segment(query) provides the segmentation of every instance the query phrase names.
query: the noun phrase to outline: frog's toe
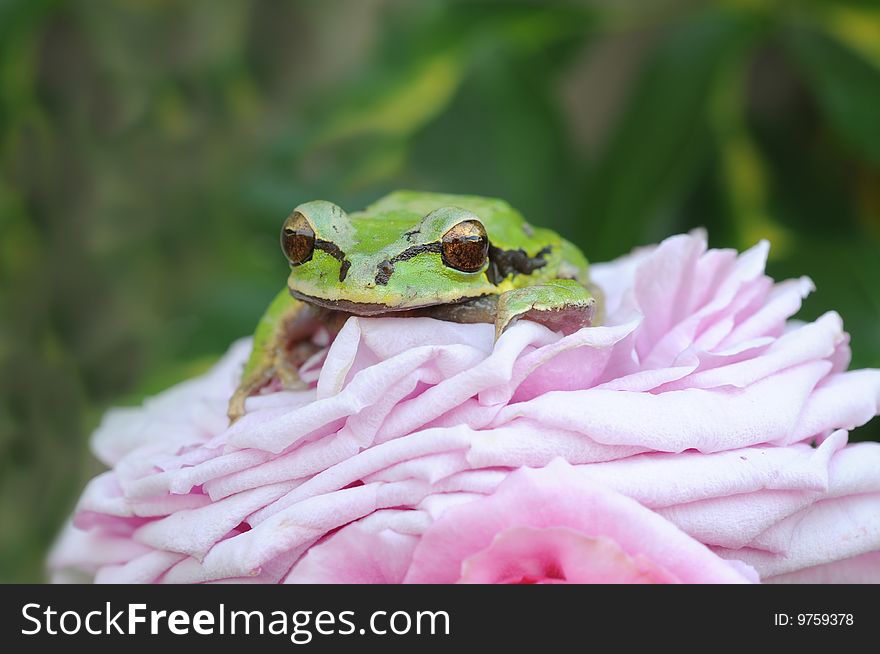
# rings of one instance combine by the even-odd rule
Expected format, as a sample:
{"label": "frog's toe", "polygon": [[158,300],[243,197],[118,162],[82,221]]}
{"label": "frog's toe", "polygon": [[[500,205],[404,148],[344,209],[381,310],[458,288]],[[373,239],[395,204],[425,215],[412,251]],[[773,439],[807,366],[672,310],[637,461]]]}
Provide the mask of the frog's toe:
{"label": "frog's toe", "polygon": [[272,381],[274,371],[272,367],[268,366],[262,366],[256,369],[246,370],[241,381],[228,402],[227,413],[231,425],[233,424],[245,414],[245,403],[247,398],[258,393],[261,389]]}
{"label": "frog's toe", "polygon": [[238,389],[233,395],[228,403],[227,414],[230,426],[243,416],[245,411],[244,405],[247,394]]}
{"label": "frog's toe", "polygon": [[518,320],[525,319],[542,324],[552,330],[570,334],[584,327],[595,325],[600,317],[599,302],[585,287],[557,283],[550,286],[537,286],[518,289],[502,294],[499,298],[496,317],[496,340],[508,328]]}
{"label": "frog's toe", "polygon": [[541,324],[554,331],[558,331],[567,335],[575,332],[584,327],[593,326],[596,312],[596,302],[593,298],[583,303],[553,307],[533,307],[507,315],[505,320],[496,320],[496,341],[505,330],[522,318]]}

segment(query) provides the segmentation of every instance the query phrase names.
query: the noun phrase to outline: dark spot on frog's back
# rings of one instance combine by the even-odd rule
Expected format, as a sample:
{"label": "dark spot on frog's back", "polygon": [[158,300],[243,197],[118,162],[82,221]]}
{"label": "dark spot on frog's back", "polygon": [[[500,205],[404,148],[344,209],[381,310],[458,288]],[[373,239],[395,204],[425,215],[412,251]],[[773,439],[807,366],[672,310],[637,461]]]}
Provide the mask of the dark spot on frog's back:
{"label": "dark spot on frog's back", "polygon": [[491,283],[498,285],[511,274],[531,274],[548,264],[545,258],[552,250],[552,246],[546,246],[534,255],[530,257],[523,249],[511,250],[505,250],[489,245],[489,265],[486,271],[486,275]]}
{"label": "dark spot on frog's back", "polygon": [[386,259],[378,265],[378,270],[375,279],[375,283],[383,286],[387,285],[390,278],[394,270],[394,266],[390,261]]}
{"label": "dark spot on frog's back", "polygon": [[339,277],[339,281],[342,282],[344,281],[351,265],[351,262],[347,260],[343,260],[340,267]]}

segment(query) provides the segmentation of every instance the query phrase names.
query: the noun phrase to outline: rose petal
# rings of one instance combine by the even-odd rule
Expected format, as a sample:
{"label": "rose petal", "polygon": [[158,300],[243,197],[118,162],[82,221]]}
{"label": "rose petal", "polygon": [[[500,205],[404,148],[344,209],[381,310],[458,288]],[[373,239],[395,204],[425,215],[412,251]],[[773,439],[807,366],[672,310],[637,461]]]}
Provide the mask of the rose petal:
{"label": "rose petal", "polygon": [[303,584],[316,583],[341,583],[396,584],[402,582],[418,538],[386,530],[376,533],[368,531],[357,523],[339,531],[326,541],[311,548],[285,579],[285,583]]}

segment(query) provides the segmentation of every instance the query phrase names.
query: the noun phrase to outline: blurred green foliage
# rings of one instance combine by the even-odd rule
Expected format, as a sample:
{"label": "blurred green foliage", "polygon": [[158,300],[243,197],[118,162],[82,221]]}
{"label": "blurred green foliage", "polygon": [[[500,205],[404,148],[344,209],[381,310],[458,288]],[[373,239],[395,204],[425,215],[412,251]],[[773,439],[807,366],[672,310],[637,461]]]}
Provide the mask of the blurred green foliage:
{"label": "blurred green foliage", "polygon": [[[876,2],[791,1],[421,2],[349,0],[329,2],[0,0],[0,524],[0,580],[39,580],[46,549],[87,478],[99,468],[86,451],[87,436],[107,406],[138,399],[198,370],[240,335],[247,334],[286,274],[276,241],[280,220],[299,201],[323,197],[355,209],[395,186],[503,196],[533,219],[569,235],[596,261],[619,255],[633,246],[704,224],[714,245],[743,248],[766,236],[774,242],[771,275],[811,275],[819,287],[801,313],[807,319],[835,307],[853,335],[854,366],[880,366],[880,10]],[[876,422],[856,435],[877,438]]]}

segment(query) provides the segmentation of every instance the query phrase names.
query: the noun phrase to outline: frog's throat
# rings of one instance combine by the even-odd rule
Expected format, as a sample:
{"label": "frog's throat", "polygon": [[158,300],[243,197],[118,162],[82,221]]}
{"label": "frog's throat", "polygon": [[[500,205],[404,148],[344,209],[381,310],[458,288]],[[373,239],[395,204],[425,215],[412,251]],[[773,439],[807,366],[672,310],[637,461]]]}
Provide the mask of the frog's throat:
{"label": "frog's throat", "polygon": [[450,304],[456,304],[476,299],[472,297],[463,297],[451,300],[428,302],[418,305],[396,308],[379,303],[372,303],[358,302],[344,299],[332,300],[312,296],[290,289],[291,296],[306,303],[334,311],[338,311],[360,316],[373,316],[387,314],[401,313],[427,307]]}

